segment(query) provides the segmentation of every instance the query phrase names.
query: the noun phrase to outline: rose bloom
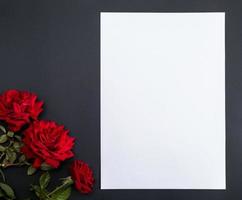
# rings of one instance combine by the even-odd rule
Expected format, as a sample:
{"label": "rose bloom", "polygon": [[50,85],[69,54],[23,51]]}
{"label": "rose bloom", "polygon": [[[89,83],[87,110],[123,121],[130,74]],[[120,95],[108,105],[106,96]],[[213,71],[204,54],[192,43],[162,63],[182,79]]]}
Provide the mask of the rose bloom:
{"label": "rose bloom", "polygon": [[12,90],[8,90],[6,91],[0,95],[0,120],[2,120],[6,122],[10,130],[15,132],[20,130],[24,125],[30,123],[31,119],[36,121],[39,115],[42,111],[43,102],[41,101],[37,101],[37,97],[35,94],[28,92],[24,91]]}
{"label": "rose bloom", "polygon": [[33,168],[39,168],[43,162],[49,165],[53,168],[58,168],[61,162],[69,158],[73,157],[72,149],[74,144],[74,138],[69,136],[69,131],[64,129],[65,126],[59,125],[52,121],[40,121],[36,121],[29,126],[29,128],[24,131],[23,144],[25,145],[20,149],[25,155],[28,159],[33,159]]}
{"label": "rose bloom", "polygon": [[74,182],[75,187],[80,193],[87,194],[91,192],[93,188],[94,180],[93,173],[92,171],[86,163],[80,160],[76,160],[71,164],[70,169],[70,171],[72,179]]}

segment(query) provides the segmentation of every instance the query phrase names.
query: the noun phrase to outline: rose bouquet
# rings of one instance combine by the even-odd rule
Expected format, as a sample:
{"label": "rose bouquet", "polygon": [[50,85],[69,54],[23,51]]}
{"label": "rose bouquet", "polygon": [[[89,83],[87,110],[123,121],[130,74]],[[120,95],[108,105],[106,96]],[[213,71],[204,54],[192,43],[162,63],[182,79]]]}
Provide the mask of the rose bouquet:
{"label": "rose bouquet", "polygon": [[59,167],[63,161],[74,157],[73,148],[75,142],[75,138],[70,136],[69,131],[62,125],[60,125],[53,121],[42,120],[38,119],[40,114],[43,110],[43,102],[38,100],[37,96],[30,92],[14,90],[8,90],[1,94],[0,95],[0,169],[2,180],[0,183],[0,198],[10,200],[17,199],[13,189],[7,184],[3,169],[10,167],[23,166],[28,166],[27,171],[27,175],[32,175],[38,170],[43,172],[39,179],[39,184],[32,184],[30,189],[34,192],[36,199],[45,200],[66,200],[70,198],[72,186],[77,189],[80,193],[85,194],[92,192],[94,181],[93,173],[89,166],[84,161],[78,160],[74,160],[70,166],[69,169],[70,176],[61,179],[61,184],[54,188],[49,189],[50,175],[50,171]]}

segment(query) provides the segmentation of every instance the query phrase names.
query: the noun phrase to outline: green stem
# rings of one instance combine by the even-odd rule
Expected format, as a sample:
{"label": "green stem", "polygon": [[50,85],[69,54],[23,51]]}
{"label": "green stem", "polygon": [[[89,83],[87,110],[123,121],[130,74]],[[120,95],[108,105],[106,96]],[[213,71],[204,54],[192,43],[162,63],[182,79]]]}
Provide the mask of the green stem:
{"label": "green stem", "polygon": [[2,160],[2,159],[5,154],[6,153],[2,153],[0,156],[0,160]]}
{"label": "green stem", "polygon": [[2,169],[0,169],[0,173],[4,182],[6,182],[6,179],[4,173]]}
{"label": "green stem", "polygon": [[46,196],[51,197],[51,195],[52,195],[57,192],[61,190],[66,188],[74,183],[72,179],[70,178],[72,177],[67,177],[63,183],[63,184],[57,187],[51,192]]}

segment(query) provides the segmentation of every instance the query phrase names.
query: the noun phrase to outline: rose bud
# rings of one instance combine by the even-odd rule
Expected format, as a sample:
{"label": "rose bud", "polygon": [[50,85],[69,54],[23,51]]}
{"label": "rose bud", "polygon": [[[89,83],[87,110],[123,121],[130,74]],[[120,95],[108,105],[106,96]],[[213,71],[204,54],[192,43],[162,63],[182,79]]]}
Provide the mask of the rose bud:
{"label": "rose bud", "polygon": [[93,173],[89,166],[84,162],[80,160],[76,160],[71,164],[70,169],[70,171],[73,182],[74,180],[74,185],[75,187],[80,193],[87,194],[91,192],[92,192],[94,181]]}

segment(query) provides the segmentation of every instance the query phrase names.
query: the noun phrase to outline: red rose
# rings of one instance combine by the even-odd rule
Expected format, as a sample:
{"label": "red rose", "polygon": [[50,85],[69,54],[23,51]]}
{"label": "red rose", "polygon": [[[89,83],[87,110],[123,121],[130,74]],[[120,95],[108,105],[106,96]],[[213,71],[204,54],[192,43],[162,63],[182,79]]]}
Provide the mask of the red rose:
{"label": "red rose", "polygon": [[71,164],[70,169],[70,171],[72,179],[74,182],[75,188],[81,193],[82,193],[86,194],[91,192],[93,187],[94,181],[93,173],[92,171],[86,163],[80,160],[76,160]]}
{"label": "red rose", "polygon": [[40,121],[36,121],[32,124],[24,131],[24,135],[23,140],[24,145],[21,150],[25,154],[28,159],[34,159],[33,166],[35,168],[39,168],[43,162],[49,165],[54,168],[56,168],[59,166],[60,162],[72,157],[73,155],[72,148],[74,144],[74,138],[69,136],[69,131],[64,129],[64,126],[59,125],[54,122],[50,121]]}
{"label": "red rose", "polygon": [[8,125],[9,129],[15,132],[19,130],[26,124],[30,123],[30,119],[36,120],[42,111],[43,102],[41,101],[37,101],[37,96],[34,94],[29,92],[14,90],[9,90],[0,95],[0,120],[1,120],[5,121]]}

